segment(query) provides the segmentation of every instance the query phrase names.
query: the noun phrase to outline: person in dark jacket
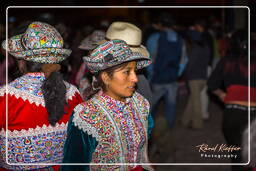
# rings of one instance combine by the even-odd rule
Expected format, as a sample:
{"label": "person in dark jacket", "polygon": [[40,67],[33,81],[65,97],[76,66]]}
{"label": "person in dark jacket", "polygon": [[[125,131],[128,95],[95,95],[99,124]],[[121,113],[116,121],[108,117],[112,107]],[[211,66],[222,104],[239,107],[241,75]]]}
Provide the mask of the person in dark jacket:
{"label": "person in dark jacket", "polygon": [[207,68],[210,57],[210,50],[206,40],[206,38],[204,34],[195,30],[189,30],[188,34],[190,39],[190,46],[188,50],[188,58],[189,58],[187,66],[185,70],[185,74],[188,81],[189,88],[190,92],[190,94],[186,107],[182,120],[182,124],[185,126],[190,126],[191,123],[192,128],[199,129],[203,127],[203,120],[202,115],[203,117],[202,110],[201,93],[206,84],[207,76]]}

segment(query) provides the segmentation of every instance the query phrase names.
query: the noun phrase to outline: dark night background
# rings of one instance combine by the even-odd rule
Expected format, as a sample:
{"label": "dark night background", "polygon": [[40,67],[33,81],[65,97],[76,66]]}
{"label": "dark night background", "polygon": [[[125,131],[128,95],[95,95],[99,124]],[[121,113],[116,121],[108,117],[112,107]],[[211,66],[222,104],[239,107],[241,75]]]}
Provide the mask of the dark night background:
{"label": "dark night background", "polygon": [[[151,0],[121,0],[117,1],[113,0],[96,0],[92,1],[70,0],[63,0],[65,1],[58,0],[52,1],[48,0],[26,1],[12,1],[12,0],[5,3],[1,2],[1,12],[0,19],[1,23],[5,23],[5,14],[7,6],[81,6],[78,8],[51,8],[37,9],[39,8],[34,9],[30,8],[26,10],[25,7],[21,9],[14,9],[12,8],[8,10],[9,16],[13,16],[18,20],[31,20],[46,12],[53,14],[56,21],[60,21],[72,26],[77,27],[89,24],[96,25],[101,20],[105,19],[111,21],[118,19],[129,21],[135,23],[140,26],[148,23],[150,19],[163,9],[157,9],[157,7],[151,7],[154,6],[203,6],[248,6],[250,9],[251,17],[251,21],[255,21],[255,8],[256,0],[216,0],[212,1],[190,0]],[[234,14],[234,9],[212,8],[200,8],[200,10],[193,8],[174,8],[164,9],[171,12],[180,25],[188,25],[192,23],[195,18],[204,18],[208,19],[213,17],[225,24],[225,29],[229,30],[235,28],[234,21],[238,19]],[[146,6],[146,8],[121,8],[117,9],[103,8],[98,9],[85,7],[80,7],[83,6]],[[255,22],[251,22],[251,31],[256,32],[256,26]]]}

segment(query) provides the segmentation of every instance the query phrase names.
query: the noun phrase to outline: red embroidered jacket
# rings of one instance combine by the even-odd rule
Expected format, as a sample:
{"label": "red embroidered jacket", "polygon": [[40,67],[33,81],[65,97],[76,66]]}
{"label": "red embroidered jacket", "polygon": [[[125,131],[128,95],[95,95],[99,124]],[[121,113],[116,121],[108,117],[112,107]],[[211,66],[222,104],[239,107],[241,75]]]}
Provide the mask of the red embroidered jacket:
{"label": "red embroidered jacket", "polygon": [[[49,165],[42,165],[46,163],[61,163],[63,156],[63,148],[66,137],[67,124],[70,116],[75,106],[83,101],[76,87],[66,82],[65,83],[67,92],[66,95],[67,105],[64,107],[66,112],[54,127],[49,124],[48,119],[48,114],[46,109],[42,91],[41,88],[43,82],[45,78],[43,73],[29,73],[17,79],[8,85],[0,88],[0,163],[0,167],[12,170],[27,170],[44,168],[45,167],[49,167]],[[6,149],[8,149],[7,160],[9,164],[17,164],[15,165],[8,165],[6,162]],[[43,163],[39,165],[31,165],[36,163]],[[8,124],[6,128],[6,120]]]}

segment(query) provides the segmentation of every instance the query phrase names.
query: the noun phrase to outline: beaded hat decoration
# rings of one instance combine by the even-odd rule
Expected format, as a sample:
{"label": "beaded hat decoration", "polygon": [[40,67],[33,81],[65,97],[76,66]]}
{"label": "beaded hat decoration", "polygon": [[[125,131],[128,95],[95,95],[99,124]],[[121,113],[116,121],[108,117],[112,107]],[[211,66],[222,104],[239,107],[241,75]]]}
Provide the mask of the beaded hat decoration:
{"label": "beaded hat decoration", "polygon": [[41,63],[58,63],[62,61],[67,58],[71,53],[71,49],[63,49],[63,39],[57,30],[52,26],[46,23],[40,22],[32,22],[28,27],[25,33],[11,37],[8,41],[8,47],[6,39],[2,44],[3,48],[8,50],[10,54],[19,59],[23,59],[29,61]]}
{"label": "beaded hat decoration", "polygon": [[114,40],[108,41],[96,47],[89,56],[87,56],[83,57],[84,61],[86,64],[91,73],[96,73],[103,70],[123,63],[131,61],[137,61],[136,66],[137,70],[147,66],[151,63],[150,58],[144,56],[140,53],[136,52],[132,52],[129,46],[130,45],[127,45],[125,41],[116,39],[117,40]]}

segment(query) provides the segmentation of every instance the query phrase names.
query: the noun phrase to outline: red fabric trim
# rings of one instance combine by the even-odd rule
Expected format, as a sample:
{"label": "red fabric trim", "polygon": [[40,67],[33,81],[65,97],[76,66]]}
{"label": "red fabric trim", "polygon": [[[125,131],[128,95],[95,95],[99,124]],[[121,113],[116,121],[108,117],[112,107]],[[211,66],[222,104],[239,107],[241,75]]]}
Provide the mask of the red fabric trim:
{"label": "red fabric trim", "polygon": [[[53,168],[54,171],[59,171],[60,167],[60,165],[58,165],[50,167]],[[0,168],[0,171],[12,171],[7,169],[1,168]],[[39,169],[38,171],[43,171],[43,169]]]}
{"label": "red fabric trim", "polygon": [[[27,100],[24,101],[22,98],[18,98],[18,99],[14,96],[8,95],[8,129],[12,131],[14,130],[18,130],[32,128],[36,128],[37,126],[41,127],[45,124],[47,126],[49,125],[48,118],[48,114],[45,107],[41,106],[42,105],[37,106],[36,104],[32,103],[32,104]],[[58,123],[63,123],[61,122],[67,123],[73,110],[75,106],[82,102],[82,99],[80,95],[81,94],[75,93],[71,100],[68,100],[68,104],[65,108],[65,111],[67,111],[67,113],[63,115],[63,116]],[[0,128],[5,128],[6,114],[6,95],[0,97]]]}
{"label": "red fabric trim", "polygon": [[247,103],[248,99],[249,89],[250,89],[250,101],[252,102],[256,102],[256,88],[251,88],[247,87],[247,86],[236,85],[232,85],[227,88],[227,94],[225,98],[225,102],[236,101],[246,101]]}
{"label": "red fabric trim", "polygon": [[143,168],[140,166],[136,166],[135,168],[130,171],[143,171]]}

